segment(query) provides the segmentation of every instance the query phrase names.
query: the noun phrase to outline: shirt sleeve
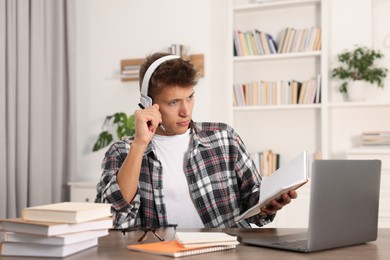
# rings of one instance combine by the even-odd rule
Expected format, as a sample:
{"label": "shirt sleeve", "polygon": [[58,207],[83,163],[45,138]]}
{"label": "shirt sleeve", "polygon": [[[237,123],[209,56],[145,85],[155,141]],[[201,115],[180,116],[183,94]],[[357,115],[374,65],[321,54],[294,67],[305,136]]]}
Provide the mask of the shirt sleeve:
{"label": "shirt sleeve", "polygon": [[[236,166],[236,170],[241,178],[241,183],[240,188],[243,212],[250,208],[258,203],[261,186],[262,179],[260,174],[256,168],[254,163],[241,138],[237,135],[236,139],[238,147],[238,156]],[[254,224],[258,226],[262,226],[267,224],[273,221],[275,215],[261,217],[260,215],[256,215],[247,219],[248,222]]]}
{"label": "shirt sleeve", "polygon": [[97,194],[95,202],[100,203],[111,203],[112,205],[111,211],[112,211],[114,219],[114,228],[126,228],[135,225],[137,215],[140,204],[140,197],[138,192],[132,202],[128,203],[124,198],[117,182],[117,175],[127,155],[130,146],[122,141],[113,144],[105,154],[102,164],[102,174],[100,180],[97,185]]}

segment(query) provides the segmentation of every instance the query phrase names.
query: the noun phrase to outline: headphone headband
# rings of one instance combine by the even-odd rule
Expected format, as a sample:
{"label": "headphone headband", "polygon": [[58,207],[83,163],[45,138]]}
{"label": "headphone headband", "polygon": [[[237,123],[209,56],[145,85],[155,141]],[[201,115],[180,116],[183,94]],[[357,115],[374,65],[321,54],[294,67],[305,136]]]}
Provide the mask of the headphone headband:
{"label": "headphone headband", "polygon": [[141,87],[141,103],[144,107],[148,107],[152,105],[152,101],[150,97],[148,96],[148,92],[149,82],[151,77],[154,72],[158,67],[160,65],[167,60],[178,59],[180,58],[180,56],[174,55],[168,55],[160,58],[153,62],[148,68],[144,76]]}

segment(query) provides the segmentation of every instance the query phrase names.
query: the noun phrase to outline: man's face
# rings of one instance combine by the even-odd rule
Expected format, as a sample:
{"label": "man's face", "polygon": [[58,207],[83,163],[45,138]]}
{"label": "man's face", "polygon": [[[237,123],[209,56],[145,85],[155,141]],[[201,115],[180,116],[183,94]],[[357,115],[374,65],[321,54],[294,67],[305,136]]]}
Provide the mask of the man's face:
{"label": "man's face", "polygon": [[167,131],[163,131],[160,127],[156,132],[157,134],[162,135],[170,135],[181,134],[185,133],[188,129],[192,118],[192,114],[194,105],[194,86],[188,87],[168,86],[163,89],[160,93],[153,98],[153,101],[159,105],[159,109],[162,116],[162,125]]}

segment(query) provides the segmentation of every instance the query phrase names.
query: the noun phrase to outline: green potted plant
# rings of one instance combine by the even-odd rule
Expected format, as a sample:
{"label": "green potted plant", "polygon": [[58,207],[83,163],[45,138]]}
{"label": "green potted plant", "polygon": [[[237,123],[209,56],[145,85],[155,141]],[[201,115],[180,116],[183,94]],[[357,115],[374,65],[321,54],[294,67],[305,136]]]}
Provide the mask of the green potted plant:
{"label": "green potted plant", "polygon": [[376,61],[384,57],[384,55],[381,51],[362,46],[357,46],[351,51],[346,50],[337,55],[338,60],[342,65],[333,69],[332,72],[332,77],[343,81],[339,87],[339,91],[347,96],[351,100],[360,100],[364,99],[364,91],[354,96],[353,90],[357,90],[359,85],[363,85],[363,89],[367,83],[371,84],[375,84],[380,88],[384,88],[384,80],[387,75],[388,69],[383,67],[377,67],[375,64]]}
{"label": "green potted plant", "polygon": [[106,129],[114,126],[117,138],[117,140],[121,140],[124,137],[133,135],[135,131],[134,115],[128,115],[123,112],[119,112],[112,115],[107,116],[104,121],[102,127],[103,131],[99,134],[98,138],[93,147],[94,152],[99,150],[111,144],[114,139],[113,135],[110,131]]}

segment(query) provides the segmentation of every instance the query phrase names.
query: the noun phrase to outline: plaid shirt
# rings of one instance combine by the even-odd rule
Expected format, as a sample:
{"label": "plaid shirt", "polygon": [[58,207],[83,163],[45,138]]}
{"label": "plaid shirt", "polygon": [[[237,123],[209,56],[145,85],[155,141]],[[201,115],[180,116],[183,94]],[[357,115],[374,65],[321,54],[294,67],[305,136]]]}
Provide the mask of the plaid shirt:
{"label": "plaid shirt", "polygon": [[[196,123],[192,122],[191,127],[192,142],[190,146],[187,164],[185,166],[185,172],[191,197],[205,227],[209,228],[226,227],[250,227],[249,222],[261,226],[272,221],[274,216],[262,218],[258,215],[237,223],[234,219],[258,202],[261,177],[256,168],[239,135],[228,125],[221,123]],[[167,223],[167,216],[164,201],[164,186],[162,180],[162,165],[156,155],[154,144],[150,143],[144,153],[139,181],[137,194],[130,204],[123,197],[117,183],[116,176],[127,155],[133,141],[133,137],[115,143],[109,148],[102,163],[103,172],[97,187],[96,203],[113,203],[114,228],[122,228],[144,226],[158,226],[176,223]]]}

